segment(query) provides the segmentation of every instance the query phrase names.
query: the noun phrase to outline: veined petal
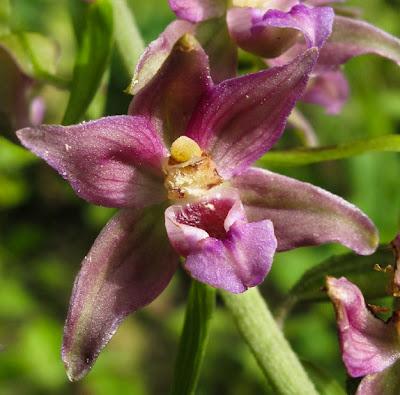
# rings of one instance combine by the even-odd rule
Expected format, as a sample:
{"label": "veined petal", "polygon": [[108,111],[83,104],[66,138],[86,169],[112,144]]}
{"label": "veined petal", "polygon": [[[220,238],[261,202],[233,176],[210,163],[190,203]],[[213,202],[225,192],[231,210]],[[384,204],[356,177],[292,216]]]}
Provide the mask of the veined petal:
{"label": "veined petal", "polygon": [[321,48],[331,33],[334,16],[333,8],[327,7],[322,7],[310,8],[300,4],[293,7],[289,12],[285,12],[278,10],[270,9],[265,14],[263,10],[252,8],[234,8],[229,10],[227,18],[230,33],[240,47],[248,51],[263,57],[270,58],[276,57],[280,55],[293,45],[299,38],[299,32],[303,33],[308,48],[315,47]]}
{"label": "veined petal", "polygon": [[367,308],[362,294],[358,287],[343,277],[339,279],[327,277],[327,288],[328,294],[334,305],[336,313],[342,357],[348,372],[353,377],[358,377],[373,373],[380,372],[395,362],[400,356],[400,347],[398,341],[398,334],[394,325],[390,322],[386,324],[371,314]]}
{"label": "veined petal", "polygon": [[180,18],[189,21],[194,22],[198,22],[213,18],[220,17],[225,13],[226,8],[227,4],[227,0],[168,0],[170,6],[173,12]]}
{"label": "veined petal", "polygon": [[128,112],[133,115],[143,115],[149,123],[153,124],[161,137],[167,144],[171,144],[176,138],[183,134],[194,109],[203,93],[212,85],[209,68],[207,55],[193,36],[186,34],[176,43],[167,59],[151,81],[134,97]]}
{"label": "veined petal", "polygon": [[165,234],[161,209],[153,207],[145,210],[124,209],[111,219],[96,240],[91,250],[83,261],[81,270],[75,281],[68,314],[65,326],[62,357],[66,367],[68,376],[72,381],[81,379],[92,366],[101,350],[108,342],[126,316],[153,301],[166,287],[177,267],[178,258],[171,248]]}
{"label": "veined petal", "polygon": [[356,207],[338,196],[332,194],[316,186],[265,170],[256,168],[250,168],[231,180],[232,186],[238,189],[248,217],[250,221],[258,221],[264,219],[270,219],[273,223],[279,251],[289,250],[297,247],[323,244],[329,242],[337,242],[342,244],[362,255],[372,254],[378,246],[378,233],[370,219]]}
{"label": "veined petal", "polygon": [[147,120],[143,117],[121,116],[109,116],[101,119],[72,126],[46,125],[18,130],[17,134],[23,145],[50,164],[54,168],[71,184],[77,195],[95,204],[112,207],[131,207],[146,206],[165,200],[165,193],[162,182],[161,162],[168,152]]}
{"label": "veined petal", "polygon": [[251,223],[247,222],[242,204],[238,199],[236,191],[229,188],[217,188],[212,194],[200,200],[183,205],[175,205],[168,208],[165,214],[167,232],[171,243],[178,252],[187,257],[184,267],[192,277],[201,282],[236,293],[244,292],[247,288],[255,286],[262,282],[270,269],[276,246],[276,242],[271,221],[267,220]]}
{"label": "veined petal", "polygon": [[322,49],[319,60],[319,64],[334,67],[347,61],[353,57],[365,54],[376,54],[387,58],[395,62],[400,65],[400,40],[397,38],[366,22],[342,16],[335,16],[333,31],[326,44]]}
{"label": "veined petal", "polygon": [[128,89],[128,92],[133,95],[137,94],[155,75],[169,56],[172,49],[177,41],[185,34],[192,34],[195,30],[195,25],[189,22],[181,20],[176,20],[169,24],[165,30],[159,35],[157,39],[151,42],[147,47],[139,60],[131,83]]}
{"label": "veined petal", "polygon": [[308,50],[287,65],[232,79],[223,82],[215,86],[206,93],[195,110],[186,134],[197,142],[205,151],[209,153],[217,165],[219,173],[223,178],[228,178],[244,169],[270,149],[283,133],[287,118],[299,98],[303,93],[310,73],[318,55],[318,50],[314,48]]}
{"label": "veined petal", "polygon": [[337,114],[341,111],[349,96],[349,88],[347,80],[341,70],[334,70],[330,71],[326,71],[311,77],[305,93],[301,100],[305,102],[319,105],[325,108],[326,112],[329,114]]}
{"label": "veined petal", "polygon": [[400,361],[397,362],[387,368],[381,372],[370,375],[365,376],[360,383],[357,389],[356,395],[398,395],[400,386]]}

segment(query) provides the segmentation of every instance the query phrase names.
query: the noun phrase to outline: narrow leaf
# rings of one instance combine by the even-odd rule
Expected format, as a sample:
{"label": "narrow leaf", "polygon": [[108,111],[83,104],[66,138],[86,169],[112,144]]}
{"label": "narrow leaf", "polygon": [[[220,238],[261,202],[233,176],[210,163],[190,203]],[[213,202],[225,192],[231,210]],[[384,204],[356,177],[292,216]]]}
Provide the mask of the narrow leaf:
{"label": "narrow leaf", "polygon": [[216,294],[215,289],[193,280],[190,291],[186,312],[185,319],[175,366],[174,377],[171,392],[172,395],[187,395],[194,394],[206,348],[211,318],[215,308],[215,298]]}
{"label": "narrow leaf", "polygon": [[360,140],[349,143],[319,148],[305,148],[289,150],[275,151],[270,151],[257,162],[261,167],[273,165],[282,166],[295,166],[304,165],[326,161],[342,159],[370,152],[400,152],[400,135],[388,135],[364,140]]}
{"label": "narrow leaf", "polygon": [[[323,291],[326,275],[337,277],[343,276],[355,284],[360,288],[366,299],[372,299],[387,296],[389,292],[389,276],[392,275],[390,271],[383,272],[390,264],[393,268],[394,260],[393,253],[391,248],[387,246],[381,246],[374,255],[366,256],[362,256],[350,253],[330,258],[307,271],[293,287],[276,313],[277,320],[282,324],[289,313],[297,303],[302,302],[329,301],[327,294]],[[378,264],[382,271],[376,270]]]}
{"label": "narrow leaf", "polygon": [[96,93],[100,85],[109,60],[112,47],[113,37],[113,10],[111,0],[97,0],[88,7],[86,19],[87,23],[82,37],[82,41],[78,51],[74,68],[73,78],[70,97],[64,117],[63,124],[70,124],[78,122],[83,116]]}
{"label": "narrow leaf", "polygon": [[132,11],[127,4],[126,0],[113,0],[113,6],[115,29],[115,38],[118,51],[128,75],[130,79],[134,72],[136,64],[145,47],[144,42],[138,29],[136,23],[135,18]]}

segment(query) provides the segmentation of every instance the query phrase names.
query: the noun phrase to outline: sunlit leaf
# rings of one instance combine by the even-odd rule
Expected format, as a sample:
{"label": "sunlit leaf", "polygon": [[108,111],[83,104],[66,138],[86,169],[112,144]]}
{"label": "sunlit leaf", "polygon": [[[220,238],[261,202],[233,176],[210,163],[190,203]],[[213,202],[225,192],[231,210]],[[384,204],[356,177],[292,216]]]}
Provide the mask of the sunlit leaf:
{"label": "sunlit leaf", "polygon": [[77,54],[71,86],[71,93],[62,124],[72,124],[77,122],[82,118],[95,95],[100,85],[109,62],[113,40],[113,10],[111,0],[98,0],[88,7],[86,18],[86,26],[82,37],[82,41]]}
{"label": "sunlit leaf", "polygon": [[0,5],[0,35],[4,34],[9,32],[9,27],[10,7],[10,1],[8,0],[1,0]]}
{"label": "sunlit leaf", "polygon": [[333,160],[342,159],[370,152],[377,152],[381,151],[394,152],[400,152],[400,135],[388,135],[384,136],[333,146],[317,148],[305,148],[280,151],[270,151],[262,158],[257,162],[261,166],[277,165],[282,166],[296,166]]}

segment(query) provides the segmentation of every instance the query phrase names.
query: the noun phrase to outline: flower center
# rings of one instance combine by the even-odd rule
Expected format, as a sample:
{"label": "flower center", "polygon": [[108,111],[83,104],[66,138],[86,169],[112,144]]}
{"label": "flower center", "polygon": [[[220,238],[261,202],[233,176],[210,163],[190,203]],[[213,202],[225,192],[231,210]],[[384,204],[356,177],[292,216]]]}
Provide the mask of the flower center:
{"label": "flower center", "polygon": [[204,152],[201,149],[195,141],[185,136],[181,136],[171,144],[171,154],[164,169],[166,175],[164,184],[168,192],[168,199],[175,200],[197,198],[203,195],[214,186],[221,184],[223,180],[218,173],[215,164],[209,156]]}

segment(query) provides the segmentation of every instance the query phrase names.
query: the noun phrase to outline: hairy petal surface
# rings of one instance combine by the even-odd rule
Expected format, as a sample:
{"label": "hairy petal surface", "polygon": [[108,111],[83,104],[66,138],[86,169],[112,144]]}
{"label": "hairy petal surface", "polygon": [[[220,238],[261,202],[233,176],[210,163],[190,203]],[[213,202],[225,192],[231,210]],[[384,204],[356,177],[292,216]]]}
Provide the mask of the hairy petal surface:
{"label": "hairy petal surface", "polygon": [[247,216],[250,221],[257,221],[269,218],[273,223],[279,251],[289,250],[297,247],[323,244],[329,242],[338,242],[352,249],[359,254],[366,255],[374,252],[378,244],[378,235],[375,227],[368,217],[356,207],[343,199],[316,186],[265,170],[256,168],[250,168],[231,180],[232,186],[239,190],[241,199],[245,207]]}
{"label": "hairy petal surface", "polygon": [[329,114],[336,114],[340,113],[349,96],[349,86],[346,78],[341,70],[329,70],[311,77],[306,91],[301,100],[305,102],[319,105],[325,108],[326,112]]}
{"label": "hairy petal surface", "polygon": [[131,83],[127,91],[133,95],[136,94],[151,80],[161,67],[170,54],[171,50],[179,39],[185,34],[192,34],[195,30],[195,25],[189,22],[181,20],[177,20],[170,23],[167,27],[158,37],[158,38],[150,43],[145,50],[139,60]]}
{"label": "hairy petal surface", "polygon": [[370,375],[365,376],[362,380],[357,389],[356,395],[398,395],[400,386],[400,361],[397,361],[396,363],[390,366],[381,372]]}
{"label": "hairy petal surface", "polygon": [[132,100],[128,114],[144,116],[156,128],[158,133],[167,145],[171,144],[175,139],[184,133],[188,122],[200,98],[212,85],[207,55],[193,36],[186,34],[177,42],[163,65],[153,78]]}
{"label": "hairy petal surface", "polygon": [[400,356],[400,347],[398,341],[398,334],[395,327],[391,322],[385,323],[374,316],[367,308],[362,294],[358,287],[343,277],[339,278],[327,277],[327,286],[328,294],[334,305],[336,313],[342,357],[348,372],[353,377],[358,377],[373,373],[380,372],[395,362]]}
{"label": "hairy petal surface", "polygon": [[24,146],[43,159],[59,172],[69,182],[79,197],[95,204],[111,207],[129,207],[146,206],[165,200],[165,193],[162,183],[161,162],[168,153],[150,123],[143,117],[121,116],[110,116],[98,120],[71,126],[47,125],[22,129],[16,133]]}
{"label": "hairy petal surface", "polygon": [[329,67],[334,67],[347,61],[353,57],[365,54],[376,54],[387,58],[395,62],[400,65],[400,40],[397,38],[371,25],[366,22],[342,16],[336,16],[334,22],[333,31],[326,44],[322,49],[319,60],[319,64]]}
{"label": "hairy petal surface", "polygon": [[194,22],[198,22],[213,18],[220,17],[225,13],[227,0],[168,0],[170,6],[173,12],[180,18],[189,21]]}
{"label": "hairy petal surface", "polygon": [[108,342],[122,321],[126,316],[153,301],[166,287],[177,267],[178,258],[171,248],[165,234],[161,209],[153,207],[145,210],[124,209],[115,215],[108,223],[98,237],[89,253],[82,262],[82,267],[75,281],[68,314],[65,326],[62,353],[68,376],[72,380],[77,380],[83,377],[92,366],[101,350]]}
{"label": "hairy petal surface", "polygon": [[279,56],[294,44],[299,38],[299,31],[303,34],[308,48],[315,47],[321,48],[331,33],[334,16],[333,8],[325,7],[310,8],[301,4],[295,6],[288,12],[270,9],[265,14],[263,10],[252,8],[234,8],[229,10],[227,18],[230,33],[239,46],[248,51],[263,57],[272,58]]}
{"label": "hairy petal surface", "polygon": [[218,166],[218,170],[221,176],[228,178],[244,169],[270,149],[283,133],[287,118],[294,106],[305,90],[309,75],[318,55],[317,49],[312,48],[285,66],[273,68],[253,74],[225,81],[215,86],[206,93],[194,113],[188,127],[187,135],[196,141],[205,151],[209,153]]}
{"label": "hairy petal surface", "polygon": [[186,257],[184,268],[193,278],[217,288],[221,288],[234,293],[239,293],[262,282],[270,269],[276,245],[272,222],[268,220],[250,223],[247,222],[242,204],[238,199],[236,191],[229,189],[220,189],[203,199],[183,205],[175,205],[168,208],[165,214],[167,232],[171,243],[178,252]]}

